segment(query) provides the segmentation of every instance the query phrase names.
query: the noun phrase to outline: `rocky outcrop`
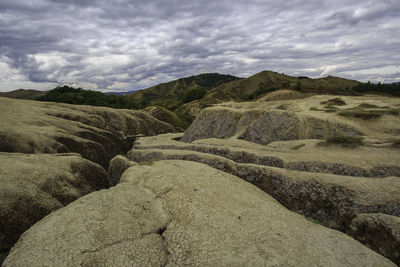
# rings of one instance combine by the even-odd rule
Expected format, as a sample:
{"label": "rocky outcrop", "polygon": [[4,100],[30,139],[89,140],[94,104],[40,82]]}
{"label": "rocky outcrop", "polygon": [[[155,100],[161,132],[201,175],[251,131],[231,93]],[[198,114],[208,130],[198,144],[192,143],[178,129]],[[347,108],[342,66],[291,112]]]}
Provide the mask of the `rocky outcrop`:
{"label": "rocky outcrop", "polygon": [[[232,102],[221,103],[202,110],[188,129],[181,140],[185,142],[191,142],[195,140],[210,138],[233,138],[245,140],[260,144],[267,144],[278,141],[313,139],[325,139],[338,136],[355,136],[364,135],[366,143],[379,145],[386,143],[398,138],[396,131],[400,122],[400,118],[397,114],[398,102],[395,98],[380,96],[362,96],[358,97],[342,96],[339,101],[333,101],[338,97],[331,95],[314,95],[303,99],[248,102],[242,102],[238,103]],[[348,114],[354,114],[358,112],[369,115],[364,117],[344,116]],[[367,107],[378,107],[374,110]]]}
{"label": "rocky outcrop", "polygon": [[398,265],[400,265],[400,217],[399,217],[376,213],[378,214],[360,214],[353,220],[347,232],[357,240],[378,252],[379,253],[390,259]]}
{"label": "rocky outcrop", "polygon": [[[222,171],[230,173],[256,185],[291,210],[321,222],[325,225],[350,233],[350,225],[355,223],[354,219],[365,213],[372,214],[380,214],[395,218],[400,215],[400,180],[397,172],[399,164],[398,150],[391,148],[382,148],[364,146],[356,148],[334,147],[319,146],[317,140],[304,140],[280,142],[275,142],[265,146],[233,138],[223,139],[204,139],[195,141],[191,143],[179,142],[181,134],[164,134],[156,136],[138,138],[127,157],[139,162],[152,162],[156,160],[183,160],[200,162]],[[397,256],[393,249],[386,249],[382,252],[381,243],[393,244],[393,239],[388,235],[381,235],[379,231],[365,231],[361,230],[354,236],[359,240],[383,255],[395,261]],[[369,242],[369,235],[381,242]],[[365,233],[366,238],[362,238]]]}
{"label": "rocky outcrop", "polygon": [[288,208],[292,210],[322,222],[327,225],[343,230],[357,213],[378,212],[400,216],[400,179],[393,177],[378,179],[355,177],[347,177],[318,173],[309,173],[251,164],[237,163],[223,157],[191,151],[148,149],[142,150],[132,149],[128,154],[128,158],[134,161],[167,160],[182,160],[200,162],[222,171],[230,173],[256,185]]}
{"label": "rocky outcrop", "polygon": [[159,161],[150,166],[132,166],[123,174],[120,184],[107,190],[92,193],[49,215],[25,232],[11,251],[3,266],[62,265],[119,266],[145,265],[158,266],[190,265],[237,266],[247,265],[254,266],[323,266],[327,265],[340,266],[395,266],[391,262],[342,233],[314,224],[303,217],[287,210],[274,199],[252,185],[236,177],[199,163],[176,161]]}
{"label": "rocky outcrop", "polygon": [[0,251],[3,252],[8,250],[18,239],[20,235],[32,225],[51,212],[64,206],[88,193],[111,186],[112,184],[102,167],[83,158],[77,154],[58,154],[54,155],[38,154],[33,155],[13,153],[0,153]]}
{"label": "rocky outcrop", "polygon": [[110,159],[116,155],[125,153],[131,148],[135,134],[153,135],[177,130],[176,128],[149,115],[144,112],[129,110],[119,110],[102,107],[84,106],[13,99],[0,97],[0,151],[5,152],[36,153],[66,153],[73,152],[80,153],[83,157],[99,164],[107,169]]}
{"label": "rocky outcrop", "polygon": [[245,110],[226,107],[215,107],[205,109],[199,114],[180,140],[186,142],[191,142],[195,140],[209,138],[227,138],[235,136],[238,138],[260,144],[267,144],[276,141],[280,141],[304,139],[323,139],[331,136],[340,135],[352,136],[362,134],[359,130],[349,125],[339,122],[324,120],[316,117],[280,110],[246,109]]}
{"label": "rocky outcrop", "polygon": [[[268,147],[252,144],[245,142],[237,143],[231,139],[218,140],[214,139],[205,140],[201,140],[191,143],[179,142],[183,134],[162,134],[162,135],[147,137],[139,137],[132,148],[141,150],[146,149],[183,150],[200,152],[220,156],[234,161],[238,163],[250,163],[254,164],[288,169],[293,170],[351,176],[381,178],[381,177],[400,176],[400,168],[394,156],[398,152],[393,149],[371,148],[361,147],[356,150],[352,149],[340,148],[330,154],[324,153],[326,148],[311,140],[306,146],[307,141],[301,142],[299,146],[295,143],[287,148],[281,146],[275,147],[275,143]],[[368,158],[364,156],[364,164],[360,164],[354,158],[358,159],[360,154],[368,154]],[[386,164],[391,159],[391,164]],[[339,154],[340,162],[337,162]]]}

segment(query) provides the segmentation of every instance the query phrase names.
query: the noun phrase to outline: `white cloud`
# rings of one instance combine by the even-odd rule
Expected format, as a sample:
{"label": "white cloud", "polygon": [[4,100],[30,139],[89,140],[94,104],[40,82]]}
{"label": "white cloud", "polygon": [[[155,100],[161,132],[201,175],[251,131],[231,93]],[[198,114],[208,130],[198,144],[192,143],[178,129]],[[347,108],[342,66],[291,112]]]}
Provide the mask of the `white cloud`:
{"label": "white cloud", "polygon": [[83,0],[69,1],[34,0],[29,2],[19,1],[0,2],[0,70],[7,68],[0,76],[1,91],[12,90],[23,84],[33,85],[47,90],[50,84],[65,83],[74,84],[91,89],[110,90],[129,90],[151,86],[158,83],[203,72],[216,72],[227,73],[243,77],[267,69],[294,75],[305,75],[313,77],[332,75],[364,80],[397,81],[399,72],[397,68],[400,61],[400,18],[398,14],[400,7],[398,0],[339,0],[335,1],[321,0],[288,0],[283,2],[252,0],[247,1],[231,0],[213,1],[209,0],[189,1],[174,0],[128,1]]}

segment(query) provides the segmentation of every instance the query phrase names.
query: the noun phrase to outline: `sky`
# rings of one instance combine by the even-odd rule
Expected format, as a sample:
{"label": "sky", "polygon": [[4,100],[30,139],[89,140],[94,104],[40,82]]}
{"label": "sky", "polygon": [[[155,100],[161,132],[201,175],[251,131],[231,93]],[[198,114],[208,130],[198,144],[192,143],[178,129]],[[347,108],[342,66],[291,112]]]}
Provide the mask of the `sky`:
{"label": "sky", "polygon": [[102,91],[126,91],[150,87],[156,84],[202,73],[219,73],[247,77],[264,70],[270,70],[295,76],[323,77],[330,75],[363,81],[382,82],[400,82],[400,0],[287,0],[283,1],[261,0],[151,0],[143,1],[107,0],[0,0],[0,91],[8,91],[21,88],[43,90],[51,89],[58,85],[67,85]]}

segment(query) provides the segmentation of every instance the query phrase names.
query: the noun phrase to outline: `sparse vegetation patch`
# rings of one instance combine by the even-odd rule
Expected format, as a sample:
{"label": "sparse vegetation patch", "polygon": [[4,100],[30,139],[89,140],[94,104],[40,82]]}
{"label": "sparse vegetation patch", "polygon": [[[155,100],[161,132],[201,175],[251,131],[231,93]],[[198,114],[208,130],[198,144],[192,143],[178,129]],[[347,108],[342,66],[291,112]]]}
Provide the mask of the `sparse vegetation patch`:
{"label": "sparse vegetation patch", "polygon": [[278,109],[283,110],[287,110],[290,106],[290,104],[282,104],[277,107],[275,108]]}
{"label": "sparse vegetation patch", "polygon": [[338,136],[333,136],[328,138],[320,144],[323,145],[341,145],[347,147],[354,147],[358,146],[363,145],[363,137],[359,136],[350,136],[336,135]]}
{"label": "sparse vegetation patch", "polygon": [[398,148],[400,148],[400,138],[392,140],[392,146]]}
{"label": "sparse vegetation patch", "polygon": [[331,99],[330,99],[326,101],[323,101],[319,104],[330,106],[336,105],[337,106],[341,106],[346,105],[345,101],[341,98],[337,98],[339,97]]}
{"label": "sparse vegetation patch", "polygon": [[382,108],[378,106],[373,104],[367,103],[363,102],[365,103],[360,103],[362,104],[358,105],[358,107],[363,108],[369,109],[370,108]]}
{"label": "sparse vegetation patch", "polygon": [[294,150],[298,150],[303,147],[305,146],[305,144],[302,144],[294,146],[290,149]]}
{"label": "sparse vegetation patch", "polygon": [[384,115],[399,115],[399,113],[400,113],[398,109],[393,109],[381,110],[383,109],[377,110],[373,110],[353,109],[347,109],[349,110],[344,110],[339,112],[338,114],[342,116],[351,117],[362,119],[366,119],[364,120],[370,119],[379,118]]}

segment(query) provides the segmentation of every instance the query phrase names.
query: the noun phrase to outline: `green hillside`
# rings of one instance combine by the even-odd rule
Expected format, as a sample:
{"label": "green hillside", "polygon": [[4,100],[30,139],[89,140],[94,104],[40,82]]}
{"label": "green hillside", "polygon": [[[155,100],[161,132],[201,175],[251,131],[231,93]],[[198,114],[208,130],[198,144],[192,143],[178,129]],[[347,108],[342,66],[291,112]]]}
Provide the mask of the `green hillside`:
{"label": "green hillside", "polygon": [[123,96],[123,98],[141,103],[145,106],[152,105],[159,105],[171,110],[175,109],[186,103],[203,98],[209,90],[227,83],[230,82],[240,80],[240,78],[230,75],[224,75],[216,73],[207,73],[184,78],[161,84]]}
{"label": "green hillside", "polygon": [[357,81],[329,76],[325,78],[314,79],[303,76],[298,77],[294,77],[270,71],[263,71],[248,78],[230,82],[219,86],[209,91],[201,102],[214,103],[233,100],[234,101],[247,101],[256,99],[266,93],[282,89],[290,89],[305,92],[310,92],[326,94],[350,94],[352,93],[351,89],[360,83]]}

